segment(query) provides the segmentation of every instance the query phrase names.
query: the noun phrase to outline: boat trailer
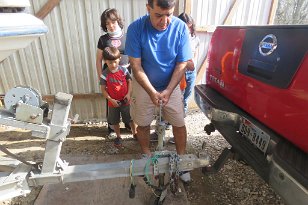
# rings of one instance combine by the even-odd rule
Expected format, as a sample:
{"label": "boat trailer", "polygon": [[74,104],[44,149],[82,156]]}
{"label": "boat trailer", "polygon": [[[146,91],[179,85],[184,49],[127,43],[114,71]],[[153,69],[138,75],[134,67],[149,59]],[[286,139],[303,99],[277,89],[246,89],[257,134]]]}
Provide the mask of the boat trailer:
{"label": "boat trailer", "polygon": [[[0,111],[0,124],[31,131],[32,136],[46,140],[43,162],[38,162],[26,161],[19,156],[12,153],[0,144],[0,150],[7,154],[11,158],[5,157],[0,157],[0,201],[9,199],[21,195],[25,196],[29,193],[33,187],[42,185],[84,181],[123,177],[130,177],[131,181],[131,185],[129,189],[129,197],[134,199],[135,191],[134,177],[139,176],[144,176],[145,183],[152,188],[154,193],[157,198],[155,204],[162,204],[167,193],[167,186],[170,186],[171,193],[176,193],[179,177],[179,173],[183,171],[190,171],[196,168],[205,167],[209,165],[209,156],[201,152],[200,158],[195,155],[189,154],[179,156],[175,152],[163,151],[164,130],[160,128],[161,132],[158,133],[158,142],[157,151],[152,153],[153,157],[114,162],[110,163],[101,163],[70,166],[68,162],[60,158],[60,153],[62,145],[70,131],[71,121],[68,117],[73,96],[69,94],[59,92],[55,96],[53,108],[51,112],[47,103],[43,101],[39,92],[32,88],[28,87],[18,86],[8,91],[5,96],[4,101],[5,108]],[[156,184],[150,180],[154,175],[159,180]],[[165,174],[169,174],[169,181],[164,183]],[[48,112],[51,116],[49,120],[48,116]]]}

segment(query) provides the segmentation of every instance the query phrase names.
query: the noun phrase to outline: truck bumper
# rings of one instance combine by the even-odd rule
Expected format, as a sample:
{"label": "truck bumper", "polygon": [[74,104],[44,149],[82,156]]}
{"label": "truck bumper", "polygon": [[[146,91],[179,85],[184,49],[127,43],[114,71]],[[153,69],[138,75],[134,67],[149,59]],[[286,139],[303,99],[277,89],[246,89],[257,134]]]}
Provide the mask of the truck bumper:
{"label": "truck bumper", "polygon": [[[287,204],[307,204],[308,199],[307,184],[307,178],[299,177],[295,174],[292,177],[290,173],[295,173],[296,170],[289,170],[293,168],[284,169],[285,166],[281,166],[281,165],[277,151],[278,144],[284,141],[281,137],[242,110],[209,86],[205,85],[197,85],[195,88],[195,100],[198,106],[215,127],[229,143],[235,151],[237,153],[256,171],[258,175],[262,178],[284,199]],[[242,136],[239,131],[241,118],[246,118],[261,130],[267,133],[270,137],[270,141],[266,153],[262,152],[248,140]],[[307,155],[303,154],[304,158],[303,163],[307,162]],[[308,166],[305,164],[304,168]],[[298,179],[304,179],[302,180],[296,180]]]}

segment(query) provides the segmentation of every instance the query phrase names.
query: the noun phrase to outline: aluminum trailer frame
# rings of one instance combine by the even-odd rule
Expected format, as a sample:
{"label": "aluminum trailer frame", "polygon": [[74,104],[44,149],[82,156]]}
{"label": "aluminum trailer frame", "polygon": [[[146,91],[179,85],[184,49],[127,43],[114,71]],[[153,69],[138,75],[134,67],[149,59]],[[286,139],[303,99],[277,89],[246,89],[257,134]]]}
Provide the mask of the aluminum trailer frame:
{"label": "aluminum trailer frame", "polygon": [[[149,159],[144,159],[134,160],[134,166],[131,167],[132,160],[121,161],[117,162],[80,165],[69,166],[68,163],[60,158],[60,153],[62,145],[70,131],[70,120],[68,117],[70,107],[72,100],[72,95],[64,93],[56,93],[52,115],[50,122],[46,119],[42,124],[37,124],[16,120],[14,114],[10,113],[5,110],[0,110],[0,124],[33,131],[31,136],[46,139],[46,144],[43,163],[29,162],[21,162],[16,155],[15,159],[0,157],[0,200],[5,200],[22,195],[26,195],[31,192],[32,187],[48,184],[53,184],[92,180],[123,177],[129,177],[147,175],[160,175],[166,173],[172,174],[176,172],[193,170],[200,167],[205,167],[209,165],[209,156],[202,154],[201,158],[190,154],[178,156],[175,152],[161,151],[153,153],[160,156],[155,163],[152,163],[149,170],[145,170],[145,166]],[[29,115],[29,110],[22,114]],[[131,169],[133,169],[133,176],[131,176]],[[28,110],[33,108],[25,106]],[[163,140],[161,136],[159,140]]]}

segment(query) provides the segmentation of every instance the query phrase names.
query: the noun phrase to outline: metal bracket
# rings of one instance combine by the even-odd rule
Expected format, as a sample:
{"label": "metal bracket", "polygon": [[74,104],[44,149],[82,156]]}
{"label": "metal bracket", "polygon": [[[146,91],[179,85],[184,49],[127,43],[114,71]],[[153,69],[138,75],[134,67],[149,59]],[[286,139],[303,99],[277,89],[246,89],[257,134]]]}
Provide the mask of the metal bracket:
{"label": "metal bracket", "polygon": [[5,173],[1,172],[0,183],[0,200],[3,200],[11,198],[22,195],[26,196],[25,195],[31,192],[31,190],[26,179],[27,176],[31,169],[31,167],[27,165],[20,163],[15,169],[12,173]]}
{"label": "metal bracket", "polygon": [[221,169],[228,159],[233,158],[234,154],[235,154],[232,149],[228,148],[225,148],[219,156],[217,160],[215,162],[213,166],[209,166],[211,165],[202,168],[202,172],[206,175],[218,173]]}
{"label": "metal bracket", "polygon": [[41,108],[27,104],[23,103],[18,103],[16,109],[16,120],[20,120],[20,121],[33,123],[37,124],[41,124],[43,121],[43,111]]}
{"label": "metal bracket", "polygon": [[48,137],[46,138],[53,141],[59,141],[64,142],[66,139],[66,137],[69,133],[70,129],[70,125],[71,124],[67,123],[63,126],[62,126],[50,124],[50,133]]}

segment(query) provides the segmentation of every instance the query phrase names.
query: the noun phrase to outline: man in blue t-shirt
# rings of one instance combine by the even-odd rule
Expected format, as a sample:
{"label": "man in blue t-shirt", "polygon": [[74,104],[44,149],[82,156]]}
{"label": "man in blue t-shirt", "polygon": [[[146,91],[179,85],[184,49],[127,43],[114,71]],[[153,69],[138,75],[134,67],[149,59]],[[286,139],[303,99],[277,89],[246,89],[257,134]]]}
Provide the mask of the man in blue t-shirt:
{"label": "man in blue t-shirt", "polygon": [[189,32],[184,22],[173,16],[174,9],[176,0],[148,0],[147,6],[148,15],[141,17],[128,26],[125,51],[129,58],[133,74],[133,86],[131,108],[131,115],[133,119],[138,126],[137,131],[138,139],[143,153],[149,156],[151,155],[149,147],[150,141],[149,137],[150,133],[150,125],[154,118],[154,112],[162,101],[163,106],[162,111],[164,117],[172,126],[175,139],[177,153],[181,155],[185,154],[187,135],[184,119],[184,112],[181,92],[179,87],[179,83],[185,71],[186,62],[192,58],[191,48],[189,42]]}

